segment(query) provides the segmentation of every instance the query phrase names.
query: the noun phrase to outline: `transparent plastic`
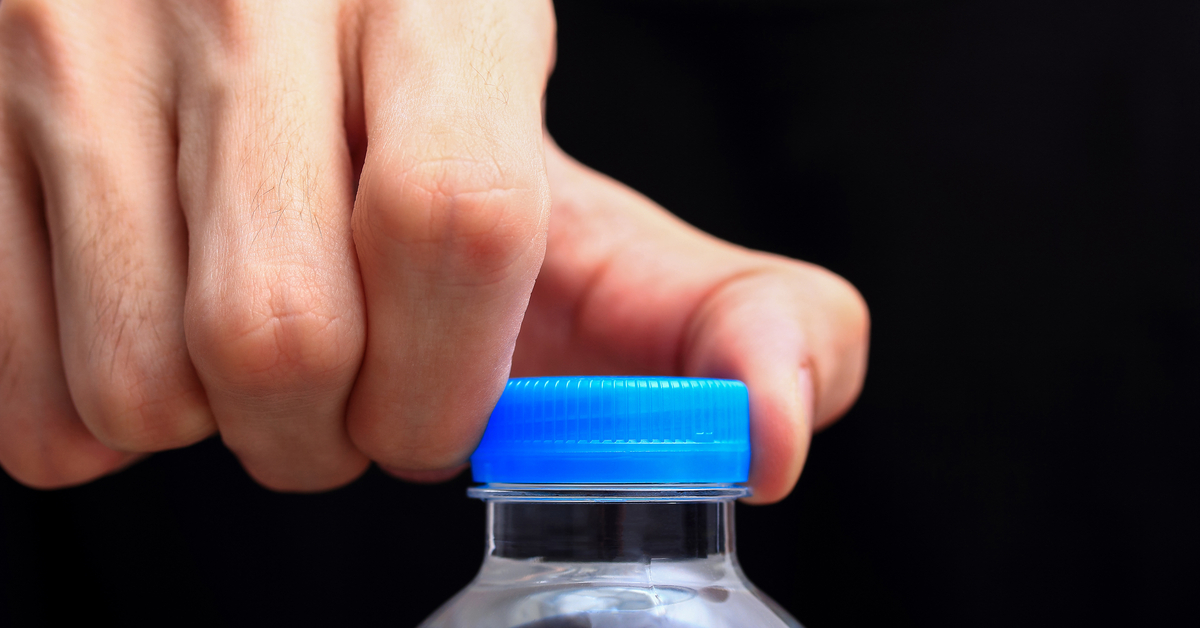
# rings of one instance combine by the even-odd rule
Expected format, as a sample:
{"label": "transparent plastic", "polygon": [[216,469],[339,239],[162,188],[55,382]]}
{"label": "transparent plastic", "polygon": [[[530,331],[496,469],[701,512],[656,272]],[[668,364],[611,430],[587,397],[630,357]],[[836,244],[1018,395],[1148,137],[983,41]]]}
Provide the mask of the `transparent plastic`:
{"label": "transparent plastic", "polygon": [[487,501],[486,554],[476,579],[421,624],[422,628],[800,628],[800,624],[747,580],[737,561],[734,538],[734,500],[749,493],[745,487],[729,484],[632,485],[537,485],[492,484],[470,489],[469,494]]}

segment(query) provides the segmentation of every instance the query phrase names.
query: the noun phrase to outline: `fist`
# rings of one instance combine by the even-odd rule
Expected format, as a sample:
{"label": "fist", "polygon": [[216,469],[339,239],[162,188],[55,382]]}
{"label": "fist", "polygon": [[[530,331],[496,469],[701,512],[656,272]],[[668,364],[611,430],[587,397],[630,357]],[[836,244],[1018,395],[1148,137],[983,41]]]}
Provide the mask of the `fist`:
{"label": "fist", "polygon": [[523,312],[543,257],[550,205],[543,153],[541,101],[553,51],[554,21],[549,2],[488,0],[190,1],[126,0],[98,3],[7,0],[0,7],[0,440],[0,462],[14,477],[32,486],[53,487],[85,482],[153,451],[185,446],[218,432],[255,480],[273,489],[311,491],[342,485],[361,473],[371,459],[400,473],[435,474],[460,465],[477,439],[507,374]]}

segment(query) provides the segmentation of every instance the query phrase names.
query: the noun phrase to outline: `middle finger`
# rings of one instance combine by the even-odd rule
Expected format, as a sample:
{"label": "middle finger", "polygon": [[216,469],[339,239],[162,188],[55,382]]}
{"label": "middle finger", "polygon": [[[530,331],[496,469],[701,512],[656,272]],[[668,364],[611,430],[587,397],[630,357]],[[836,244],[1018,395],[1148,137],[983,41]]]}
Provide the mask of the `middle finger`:
{"label": "middle finger", "polygon": [[343,125],[343,81],[340,73],[336,2],[234,3],[185,6],[188,37],[202,53],[186,58],[187,67],[196,69],[183,83],[180,101],[180,191],[189,229],[190,260],[186,315],[187,344],[205,387],[224,441],[258,482],[276,490],[322,490],[343,484],[358,476],[369,462],[348,439],[343,421],[346,401],[361,360],[364,341],[363,302],[349,223],[353,195],[350,157]]}

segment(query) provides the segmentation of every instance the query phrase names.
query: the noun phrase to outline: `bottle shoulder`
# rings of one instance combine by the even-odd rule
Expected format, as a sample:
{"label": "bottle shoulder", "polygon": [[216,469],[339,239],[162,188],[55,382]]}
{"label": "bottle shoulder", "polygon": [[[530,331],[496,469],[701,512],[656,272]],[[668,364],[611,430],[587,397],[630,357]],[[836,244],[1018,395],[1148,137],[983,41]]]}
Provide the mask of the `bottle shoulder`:
{"label": "bottle shoulder", "polygon": [[712,628],[756,626],[767,628],[801,626],[747,581],[736,562],[726,555],[704,559],[574,563],[489,557],[476,579],[424,623],[421,628],[566,628],[575,627],[650,628]]}

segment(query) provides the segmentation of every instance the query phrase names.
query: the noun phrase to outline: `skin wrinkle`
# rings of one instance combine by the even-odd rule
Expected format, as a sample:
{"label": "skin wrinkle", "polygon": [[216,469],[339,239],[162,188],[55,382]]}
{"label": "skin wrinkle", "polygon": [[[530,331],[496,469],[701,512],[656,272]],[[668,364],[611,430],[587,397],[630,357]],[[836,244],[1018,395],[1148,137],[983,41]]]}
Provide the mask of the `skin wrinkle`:
{"label": "skin wrinkle", "polygon": [[[155,403],[162,402],[165,398],[152,401],[147,397],[148,387],[164,384],[163,374],[172,374],[169,365],[174,361],[186,363],[189,359],[185,348],[181,346],[171,350],[167,349],[170,345],[163,342],[159,326],[150,323],[160,317],[153,316],[148,303],[141,299],[131,299],[133,306],[124,307],[126,293],[122,292],[114,306],[112,323],[117,326],[115,334],[101,325],[101,332],[94,335],[88,362],[94,363],[96,359],[93,355],[98,345],[106,346],[109,353],[108,380],[119,385],[119,389],[125,394],[124,401],[128,402],[136,397],[141,400],[128,406],[122,415],[137,414],[137,409]],[[135,352],[135,346],[142,344],[146,325],[154,332],[154,339],[150,344],[155,347],[155,353]],[[183,390],[172,396],[185,396],[191,391]],[[101,342],[108,337],[112,342]],[[131,337],[126,339],[127,331]]]}
{"label": "skin wrinkle", "polygon": [[[93,334],[87,357],[87,363],[95,363],[95,355],[105,344],[105,330],[111,326],[103,324],[125,320],[121,315],[121,305],[124,301],[125,291],[118,286],[115,299],[104,302],[97,316],[98,320],[94,322],[94,326],[100,333]],[[115,349],[120,344],[112,343],[114,358],[116,353]]]}
{"label": "skin wrinkle", "polygon": [[[414,190],[422,202],[409,203],[406,192],[401,191],[402,198],[393,200],[391,204],[366,202],[359,205],[360,223],[376,226],[366,230],[366,241],[379,256],[388,256],[390,246],[382,245],[377,241],[382,236],[387,244],[432,245],[438,259],[425,261],[425,265],[437,272],[446,267],[447,260],[462,257],[462,251],[479,248],[471,246],[476,241],[490,249],[513,238],[500,228],[514,223],[504,221],[511,211],[486,212],[489,198],[496,195],[513,196],[524,192],[536,195],[536,190],[520,186],[497,185],[490,182],[504,180],[503,172],[495,158],[489,162],[468,158],[436,158],[423,161],[388,175],[398,181],[398,190]],[[382,233],[379,220],[371,215],[372,211],[412,212],[412,205],[428,209],[422,236],[416,237],[411,231]],[[465,178],[459,177],[451,184],[444,169],[431,177],[415,174],[415,170],[448,164],[460,165],[452,171],[463,172],[462,164],[484,167],[485,174],[464,177],[468,180],[483,180],[487,182],[462,189],[456,188]],[[483,280],[483,285],[503,280],[504,271],[527,255],[530,247],[536,244],[536,238],[506,248],[508,252],[495,268],[483,269],[487,275],[499,275],[501,279]],[[481,213],[491,219],[487,225],[475,225],[471,230],[461,229],[464,206],[472,209],[465,214],[470,219],[476,219]],[[485,197],[482,202],[468,199],[481,194]],[[545,218],[539,216],[538,230]],[[452,246],[457,243],[467,246]]]}
{"label": "skin wrinkle", "polygon": [[[498,283],[511,275],[510,269],[526,257],[532,247],[537,246],[539,235],[535,226],[533,236],[524,242],[516,241],[514,237],[507,235],[507,231],[514,230],[513,221],[504,221],[508,211],[493,212],[494,222],[477,233],[460,233],[452,228],[444,229],[452,234],[448,237],[443,237],[438,243],[439,261],[434,268],[454,268],[458,257],[464,257],[471,262],[476,275],[483,267],[483,252],[479,250],[490,244],[490,237],[494,237],[506,251],[505,260],[498,265],[490,264],[484,273],[488,278],[474,277],[463,285],[483,286]],[[530,190],[519,188],[494,188],[482,193],[487,198],[520,196],[520,192],[530,192]],[[446,211],[453,223],[455,214],[454,208],[464,196],[476,193],[456,194],[450,202],[451,208]],[[481,205],[488,205],[486,199]]]}
{"label": "skin wrinkle", "polygon": [[[291,161],[291,154],[293,149],[292,144],[288,141],[283,163],[279,170],[280,172],[277,184],[270,191],[275,193],[277,202],[274,205],[275,209],[270,212],[276,216],[272,232],[273,237],[276,233],[283,216],[284,208],[293,203],[293,198],[289,195],[284,198],[279,198],[283,189],[284,179],[288,172],[288,168]],[[290,187],[291,181],[289,178],[288,182]],[[302,214],[302,208],[298,211]]]}
{"label": "skin wrinkle", "polygon": [[499,20],[492,19],[494,5],[488,4],[489,11],[487,16],[481,16],[481,21],[487,24],[482,28],[470,28],[471,40],[470,50],[476,53],[478,60],[485,61],[485,64],[476,64],[477,58],[470,59],[469,66],[479,80],[489,101],[493,100],[503,105],[508,105],[510,90],[504,83],[504,76],[496,72],[504,59],[499,52],[502,44],[501,39],[503,35]]}
{"label": "skin wrinkle", "polygon": [[[486,278],[475,278],[465,279],[452,272],[448,272],[442,267],[436,264],[426,269],[409,269],[409,274],[431,277],[440,277],[435,286],[428,286],[424,288],[426,297],[432,297],[437,296],[444,299],[452,298],[451,292],[458,288],[469,292],[461,297],[464,302],[474,302],[479,300],[479,294],[469,294],[483,288],[488,288],[497,286],[511,279],[513,269],[524,261],[524,255],[514,258],[510,263],[498,268]],[[504,300],[503,294],[483,301]],[[526,249],[526,253],[535,245],[531,243]]]}
{"label": "skin wrinkle", "polygon": [[[121,343],[127,324],[128,318],[121,318],[117,333],[113,342],[114,350],[113,348],[109,368],[109,377],[113,380],[117,380],[117,371],[116,364],[120,351]],[[127,351],[127,361],[128,359],[128,349]]]}
{"label": "skin wrinkle", "polygon": [[[170,432],[176,427],[168,423],[155,423],[150,420],[155,414],[152,409],[159,406],[171,407],[171,402],[180,399],[186,399],[194,391],[178,389],[171,394],[154,396],[146,394],[130,395],[121,411],[115,415],[110,424],[122,426],[122,431],[133,435],[133,440],[138,441],[146,435],[154,436],[165,431]],[[162,383],[156,378],[144,377],[131,380],[125,386],[130,391],[145,391],[150,388],[149,384]],[[212,432],[207,425],[203,425],[201,434],[205,435]]]}
{"label": "skin wrinkle", "polygon": [[[238,330],[223,338],[223,342],[231,344],[261,333],[267,328],[271,328],[277,350],[274,354],[276,358],[274,362],[258,370],[252,369],[244,374],[258,375],[275,370],[282,362],[297,356],[290,356],[281,348],[290,343],[281,334],[285,328],[296,326],[290,322],[302,319],[315,319],[324,323],[308,331],[310,336],[321,334],[338,324],[343,324],[347,322],[344,316],[338,313],[322,314],[311,309],[295,310],[281,303],[290,303],[291,299],[278,297],[275,288],[289,286],[289,282],[276,282],[265,288],[271,291],[270,297],[266,301],[256,300],[259,304],[267,304],[270,310],[255,314],[263,320]],[[343,362],[322,369],[317,375],[325,375],[343,368],[347,365]],[[335,341],[340,339],[339,334],[333,332],[332,337]],[[352,353],[344,351],[332,351],[333,354]]]}

